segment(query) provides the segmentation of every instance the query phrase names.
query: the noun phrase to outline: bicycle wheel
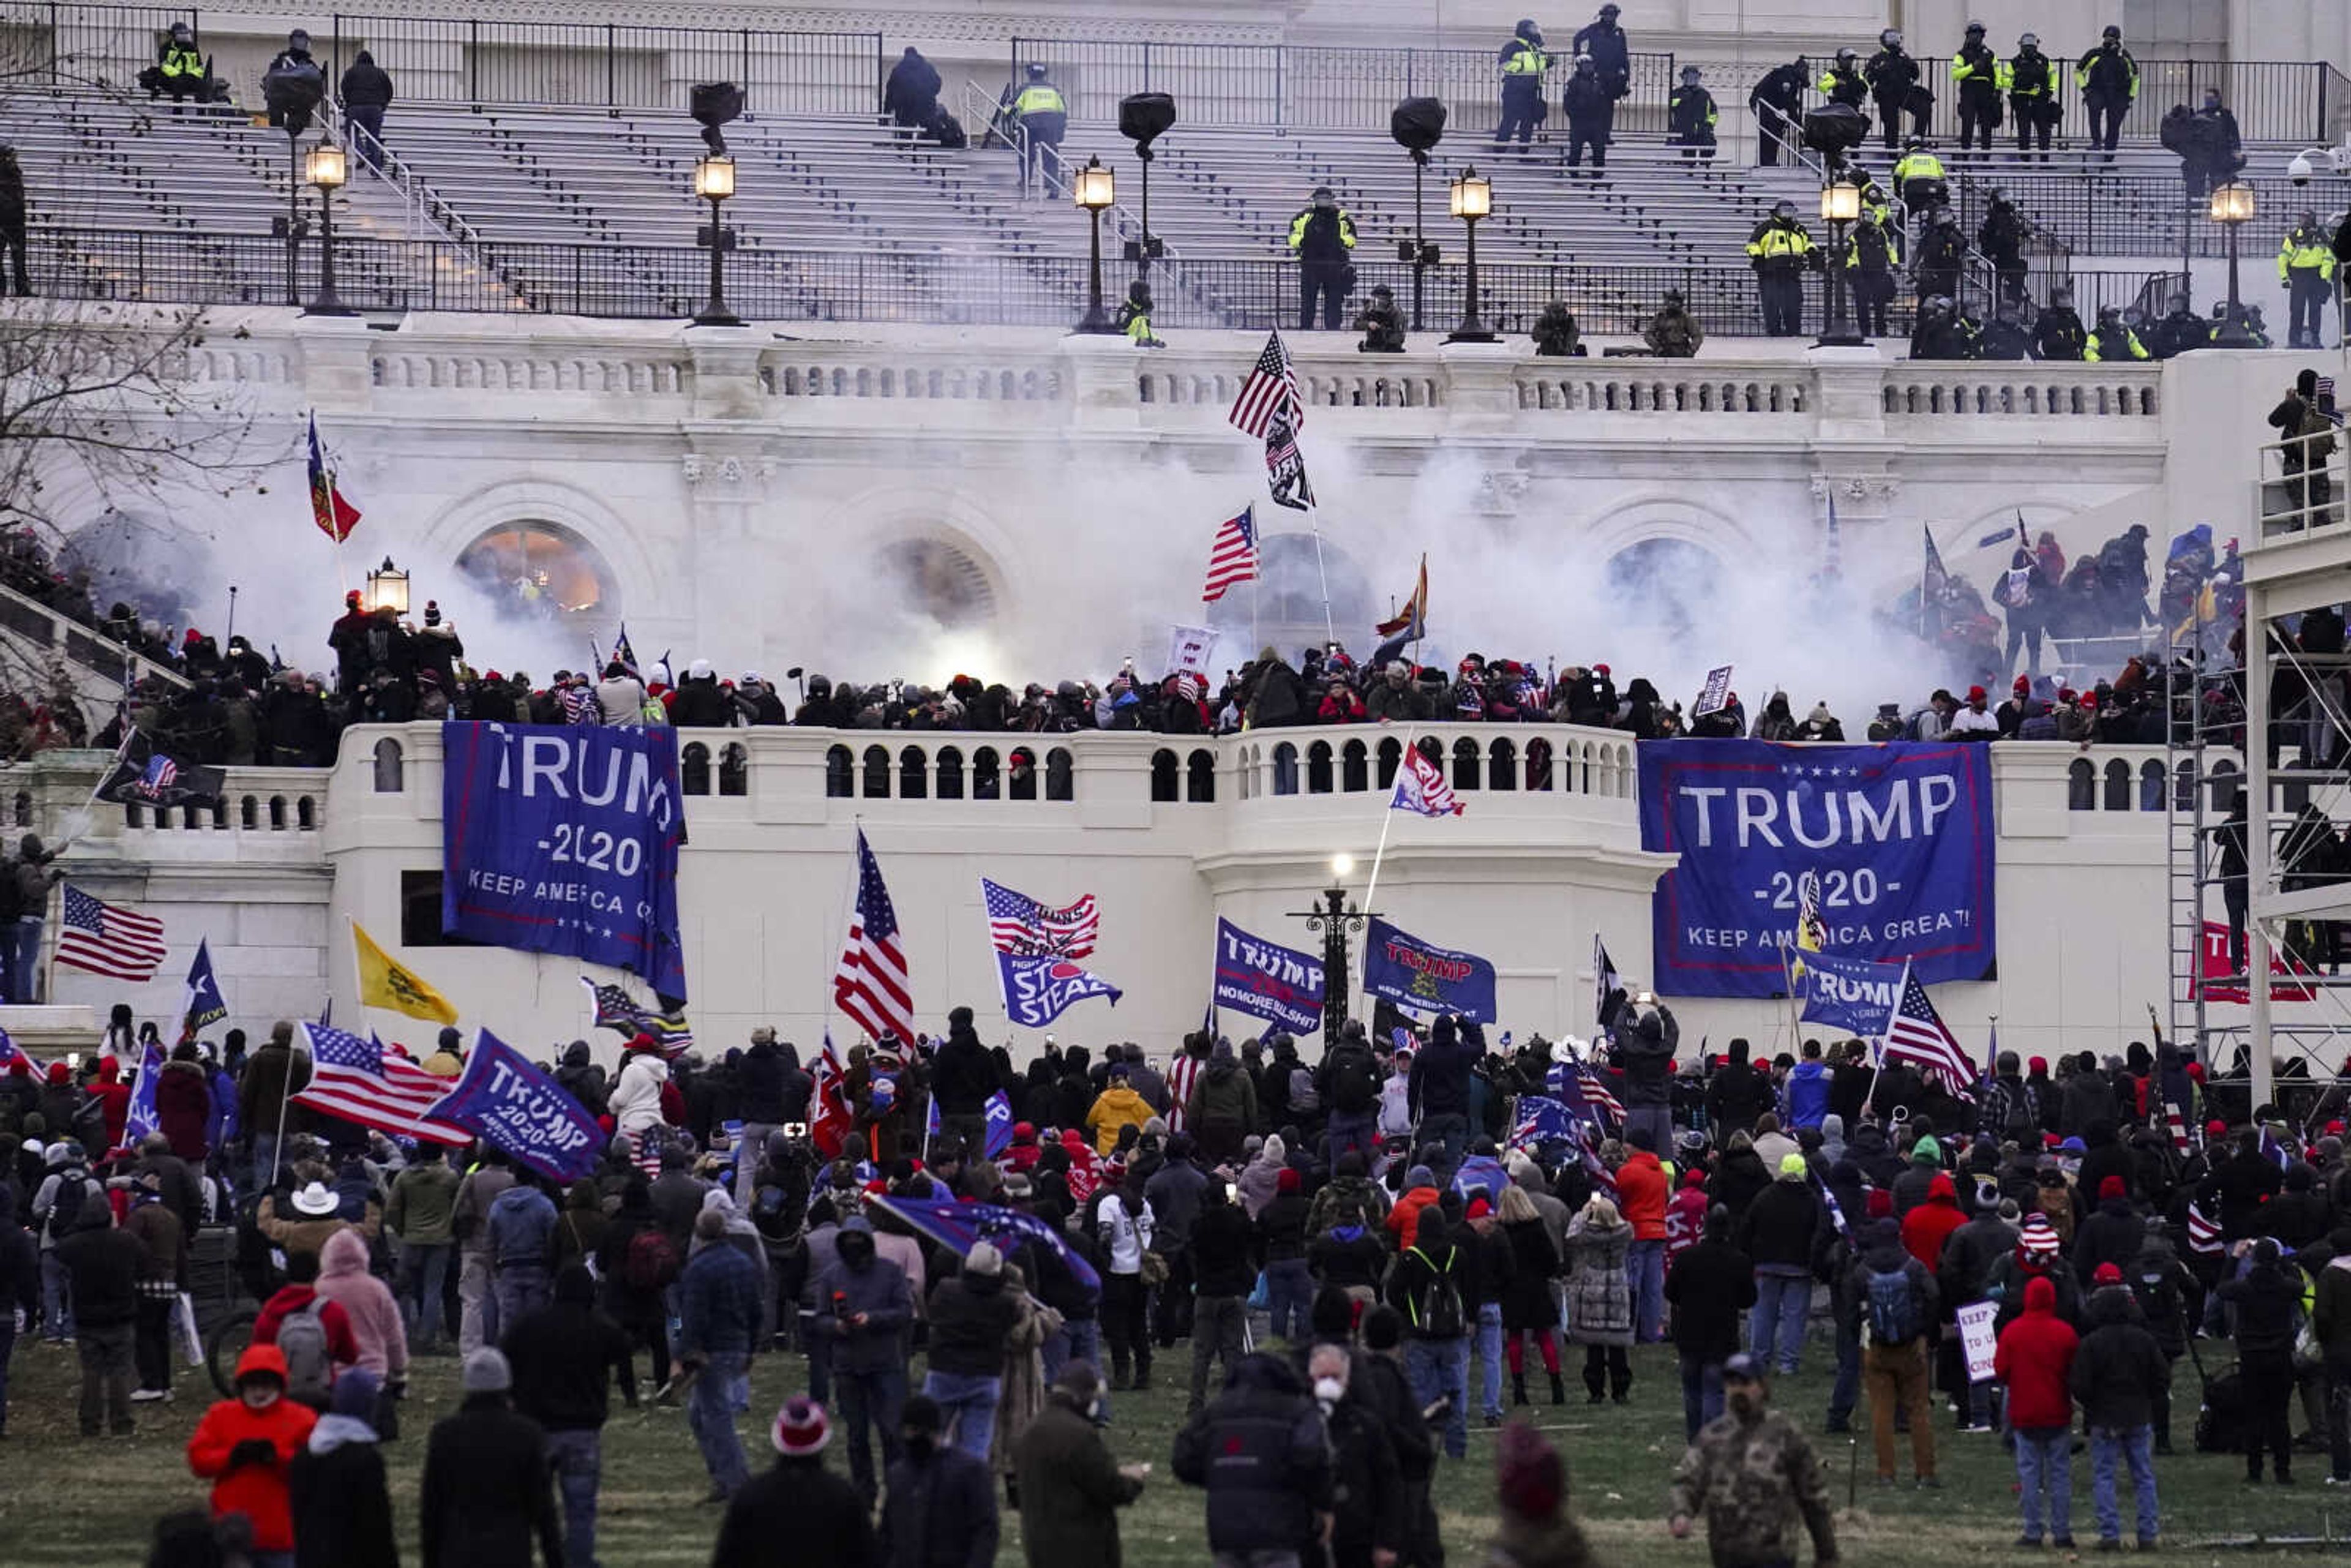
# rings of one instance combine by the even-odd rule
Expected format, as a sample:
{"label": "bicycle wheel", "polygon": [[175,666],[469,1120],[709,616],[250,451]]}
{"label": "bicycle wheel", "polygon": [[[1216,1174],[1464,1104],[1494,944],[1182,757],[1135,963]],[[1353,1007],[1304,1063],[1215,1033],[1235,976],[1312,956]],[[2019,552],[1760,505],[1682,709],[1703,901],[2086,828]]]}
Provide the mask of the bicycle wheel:
{"label": "bicycle wheel", "polygon": [[250,1343],[257,1313],[251,1310],[241,1310],[223,1319],[204,1339],[205,1364],[214,1385],[222,1397],[232,1397],[235,1393],[234,1375],[237,1363]]}

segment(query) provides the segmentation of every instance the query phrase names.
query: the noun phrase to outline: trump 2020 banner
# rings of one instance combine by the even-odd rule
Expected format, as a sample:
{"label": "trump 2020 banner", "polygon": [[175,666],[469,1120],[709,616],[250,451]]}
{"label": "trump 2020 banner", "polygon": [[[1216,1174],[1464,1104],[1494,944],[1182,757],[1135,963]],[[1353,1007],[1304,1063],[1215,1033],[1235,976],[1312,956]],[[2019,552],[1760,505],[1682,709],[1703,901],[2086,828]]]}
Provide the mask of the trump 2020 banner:
{"label": "trump 2020 banner", "polygon": [[484,1029],[478,1033],[461,1076],[426,1114],[426,1119],[449,1122],[475,1132],[486,1142],[545,1176],[569,1183],[593,1175],[606,1138],[594,1116],[552,1078]]}
{"label": "trump 2020 banner", "polygon": [[1884,1036],[1900,992],[1904,965],[1843,957],[1817,951],[1800,954],[1802,973],[1798,979],[1802,998],[1801,1021],[1823,1023],[1858,1038],[1875,1040]]}
{"label": "trump 2020 banner", "polygon": [[1325,983],[1325,967],[1319,957],[1257,938],[1222,917],[1217,921],[1214,974],[1214,999],[1217,1009],[1233,1010],[1270,1022],[1294,1034],[1310,1034],[1321,1029]]}
{"label": "trump 2020 banner", "polygon": [[486,944],[567,955],[637,972],[665,998],[686,998],[675,885],[683,824],[675,732],[666,727],[559,727],[450,722],[444,725],[443,925],[446,933]]}
{"label": "trump 2020 banner", "polygon": [[1802,878],[1818,876],[1824,950],[1844,957],[1911,964],[1922,983],[1984,979],[1994,963],[1994,840],[1989,747],[1981,744],[1926,742],[1839,746],[1710,740],[1640,742],[1639,783],[1643,849],[1679,856],[1653,897],[1655,990],[1682,996],[1763,998],[1784,993],[1788,982],[1781,948],[1794,938]]}
{"label": "trump 2020 banner", "polygon": [[1496,1022],[1496,977],[1492,964],[1472,954],[1442,948],[1423,941],[1375,916],[1370,921],[1364,943],[1365,991],[1418,1013],[1451,1013],[1482,1023]]}

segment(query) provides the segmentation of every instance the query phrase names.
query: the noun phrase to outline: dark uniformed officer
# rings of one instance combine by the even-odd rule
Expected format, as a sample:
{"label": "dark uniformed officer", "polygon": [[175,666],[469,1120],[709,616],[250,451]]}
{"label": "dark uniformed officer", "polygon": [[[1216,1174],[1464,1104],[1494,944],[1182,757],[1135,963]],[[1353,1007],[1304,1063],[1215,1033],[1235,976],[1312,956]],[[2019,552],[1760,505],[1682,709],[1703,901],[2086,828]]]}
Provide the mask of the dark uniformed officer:
{"label": "dark uniformed officer", "polygon": [[1999,280],[2001,298],[2012,304],[2024,300],[2028,267],[2022,253],[2032,228],[2008,196],[1994,190],[1977,235],[1978,246],[1993,266]]}
{"label": "dark uniformed officer", "polygon": [[1580,167],[1585,148],[1591,149],[1594,171],[1604,169],[1614,103],[1593,59],[1588,56],[1579,56],[1562,94],[1562,108],[1568,122],[1569,137],[1565,165],[1571,169]]}
{"label": "dark uniformed officer", "polygon": [[2058,64],[2042,52],[2036,33],[2025,32],[2019,37],[2018,52],[2007,64],[2007,88],[2019,154],[2027,152],[2036,133],[2042,162],[2046,162],[2052,131],[2061,114],[2061,78]]}
{"label": "dark uniformed officer", "polygon": [[1793,336],[1802,331],[1803,271],[1820,265],[1819,256],[1807,229],[1796,218],[1794,203],[1784,199],[1776,203],[1770,216],[1757,225],[1745,248],[1758,278],[1759,294],[1767,336]]}
{"label": "dark uniformed officer", "polygon": [[1951,76],[1957,93],[1961,152],[1968,151],[1980,131],[1982,151],[1991,152],[1992,132],[2001,120],[2001,95],[2009,84],[2008,68],[1985,43],[1986,25],[1972,21],[1966,27],[1963,44],[1952,60]]}
{"label": "dark uniformed officer", "polygon": [[1036,185],[1036,171],[1045,147],[1058,151],[1066,132],[1069,105],[1058,88],[1050,82],[1045,64],[1032,61],[1026,68],[1026,83],[1009,99],[1009,116],[1023,132],[1022,190],[1025,195]]}
{"label": "dark uniformed officer", "polygon": [[1802,95],[1810,80],[1808,61],[1801,56],[1791,64],[1781,66],[1767,73],[1750,91],[1749,104],[1758,121],[1758,166],[1775,166],[1783,141],[1792,151],[1800,141]]}
{"label": "dark uniformed officer", "polygon": [[1499,51],[1501,103],[1500,119],[1494,138],[1494,151],[1501,153],[1513,134],[1522,149],[1530,143],[1534,128],[1544,118],[1542,82],[1550,63],[1541,30],[1532,19],[1520,19],[1512,37]]}
{"label": "dark uniformed officer", "polygon": [[2081,56],[2074,73],[2075,83],[2083,95],[2087,117],[2089,144],[2112,154],[2117,143],[2122,118],[2137,99],[2140,75],[2135,59],[2123,46],[2120,27],[2110,25],[2104,29],[2101,45]]}
{"label": "dark uniformed officer", "polygon": [[2038,313],[2033,329],[2034,357],[2044,361],[2076,361],[2084,359],[2088,335],[2074,306],[2070,288],[2053,289],[2048,305]]}
{"label": "dark uniformed officer", "polygon": [[1630,58],[1629,37],[1618,24],[1620,7],[1613,3],[1601,5],[1594,21],[1577,32],[1571,43],[1572,55],[1592,57],[1597,75],[1607,94],[1608,108],[1604,116],[1603,137],[1613,135],[1613,106],[1630,92]]}
{"label": "dark uniformed officer", "polygon": [[1703,327],[1688,314],[1682,291],[1670,287],[1664,291],[1661,307],[1643,327],[1643,340],[1653,353],[1665,358],[1694,358],[1704,341]]}
{"label": "dark uniformed officer", "polygon": [[1719,113],[1711,94],[1702,84],[1702,71],[1693,65],[1680,69],[1681,82],[1668,99],[1668,134],[1672,143],[1684,148],[1684,161],[1712,162],[1717,142],[1716,130]]}
{"label": "dark uniformed officer", "polygon": [[1881,47],[1864,68],[1863,75],[1878,111],[1884,144],[1889,150],[1896,146],[1898,122],[1906,111],[1911,119],[1911,135],[1923,138],[1928,131],[1928,111],[1932,103],[1921,85],[1921,69],[1917,61],[1905,51],[1899,29],[1887,28],[1880,34]]}
{"label": "dark uniformed officer", "polygon": [[1902,261],[1898,232],[1866,207],[1847,237],[1844,260],[1854,297],[1859,329],[1866,335],[1882,337],[1887,333],[1887,310],[1897,290],[1896,274]]}
{"label": "dark uniformed officer", "polygon": [[0,243],[5,243],[14,275],[14,291],[19,298],[32,295],[27,266],[27,201],[22,169],[13,145],[0,141]]}
{"label": "dark uniformed officer", "polygon": [[2167,359],[2210,346],[2214,324],[2192,309],[2187,293],[2177,293],[2169,297],[2167,314],[2150,325],[2141,338],[2156,359]]}
{"label": "dark uniformed officer", "polygon": [[1314,188],[1310,205],[1295,214],[1290,229],[1289,245],[1300,262],[1301,287],[1301,329],[1312,329],[1314,326],[1318,292],[1322,305],[1322,325],[1327,330],[1339,329],[1356,236],[1353,217],[1338,204],[1334,192],[1328,185]]}
{"label": "dark uniformed officer", "polygon": [[1972,324],[1959,313],[1951,298],[1938,294],[1922,295],[1909,348],[1909,358],[1916,361],[1959,361],[1975,358],[1976,343]]}
{"label": "dark uniformed officer", "polygon": [[2083,358],[2089,362],[2142,361],[2151,358],[2149,352],[2136,333],[2124,320],[2121,307],[2107,306],[2100,308],[2096,328],[2088,337],[2084,348]]}
{"label": "dark uniformed officer", "polygon": [[1978,358],[1989,361],[2022,361],[2029,357],[2030,337],[2018,319],[2016,307],[2003,299],[1997,307],[1993,319],[1983,327],[1977,343]]}
{"label": "dark uniformed officer", "polygon": [[[1858,109],[1865,107],[1869,99],[1869,87],[1861,71],[1856,52],[1850,48],[1841,48],[1816,85],[1819,90],[1833,102]],[[1893,145],[1889,135],[1887,146]]]}
{"label": "dark uniformed officer", "polygon": [[1938,209],[1920,238],[1916,259],[1915,276],[1919,295],[1958,296],[1967,246],[1955,213],[1947,207]]}
{"label": "dark uniformed officer", "polygon": [[2278,270],[2282,285],[2290,291],[2289,348],[2323,349],[2323,311],[2332,293],[2335,268],[2329,235],[2319,226],[2314,211],[2303,210],[2296,226],[2284,236],[2279,255]]}

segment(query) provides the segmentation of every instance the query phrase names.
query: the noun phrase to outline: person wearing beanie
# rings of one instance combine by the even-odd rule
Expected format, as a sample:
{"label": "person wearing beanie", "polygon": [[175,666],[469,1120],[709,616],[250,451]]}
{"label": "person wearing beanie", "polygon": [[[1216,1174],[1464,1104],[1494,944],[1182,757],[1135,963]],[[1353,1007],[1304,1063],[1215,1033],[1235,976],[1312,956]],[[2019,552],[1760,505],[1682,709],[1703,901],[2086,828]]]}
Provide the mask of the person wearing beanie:
{"label": "person wearing beanie", "polygon": [[1336,1500],[1331,1449],[1316,1399],[1290,1363],[1269,1353],[1248,1354],[1234,1367],[1217,1398],[1187,1418],[1174,1440],[1170,1466],[1178,1481],[1205,1490],[1207,1545],[1219,1563],[1272,1564],[1327,1531]]}
{"label": "person wearing beanie", "polygon": [[1404,1187],[1388,1211],[1384,1223],[1395,1247],[1401,1250],[1413,1245],[1422,1210],[1438,1202],[1440,1196],[1432,1169],[1424,1163],[1408,1166],[1404,1177]]}
{"label": "person wearing beanie", "polygon": [[2144,1239],[2144,1218],[2131,1204],[2124,1177],[2110,1175],[2101,1178],[2096,1189],[2096,1208],[2078,1225],[2071,1251],[2075,1273],[2085,1286],[2091,1285],[2098,1270],[2105,1265],[2123,1266],[2137,1255]]}
{"label": "person wearing beanie", "polygon": [[1497,1448],[1496,1477],[1500,1527],[1489,1544],[1487,1560],[1491,1568],[1584,1568],[1595,1560],[1583,1531],[1567,1511],[1568,1480],[1564,1460],[1550,1441],[1531,1427],[1515,1420],[1502,1430]]}
{"label": "person wearing beanie", "polygon": [[462,1032],[455,1026],[444,1026],[438,1033],[435,1050],[420,1063],[423,1070],[437,1077],[454,1079],[462,1075],[465,1064]]}
{"label": "person wearing beanie", "polygon": [[1756,1305],[1760,1285],[1752,1260],[1732,1241],[1729,1212],[1718,1205],[1704,1217],[1701,1237],[1677,1258],[1665,1282],[1668,1300],[1674,1306],[1674,1338],[1680,1365],[1687,1442],[1695,1443],[1700,1432],[1723,1414],[1723,1367],[1740,1348],[1741,1312]]}
{"label": "person wearing beanie", "polygon": [[[2117,1469],[2127,1466],[2135,1496],[2138,1543],[2143,1550],[2156,1547],[2159,1516],[2150,1427],[2156,1402],[2168,1384],[2169,1365],[2143,1323],[2126,1289],[2100,1290],[2090,1303],[2090,1329],[2083,1336],[2069,1374],[2069,1388],[2087,1431],[2093,1458],[2093,1502],[2103,1550],[2117,1550],[2121,1541],[2116,1482]],[[2285,1477],[2284,1412],[2281,1393],[2276,1414],[2282,1479]],[[2258,1411],[2248,1406],[2248,1433],[2261,1432]],[[2243,1382],[2249,1397],[2255,1392],[2255,1376],[2248,1372]],[[2292,1390],[2291,1351],[2286,1352],[2286,1393]]]}
{"label": "person wearing beanie", "polygon": [[1687,1537],[1696,1519],[1704,1518],[1712,1560],[1719,1564],[1794,1563],[1800,1547],[1792,1530],[1799,1521],[1811,1536],[1818,1563],[1835,1563],[1838,1551],[1824,1477],[1807,1439],[1791,1419],[1771,1408],[1764,1369],[1742,1354],[1731,1357],[1724,1369],[1725,1415],[1703,1429],[1677,1466],[1669,1491],[1668,1528],[1677,1540]]}
{"label": "person wearing beanie", "polygon": [[1860,1317],[1864,1385],[1869,1406],[1877,1483],[1884,1488],[1896,1485],[1895,1425],[1896,1406],[1908,1413],[1914,1471],[1920,1488],[1938,1488],[1933,1424],[1929,1417],[1928,1346],[1940,1303],[1934,1272],[1906,1248],[1900,1228],[1890,1219],[1871,1221],[1862,1239],[1858,1257],[1846,1283],[1844,1297]]}
{"label": "person wearing beanie", "polygon": [[831,1342],[830,1358],[835,1394],[847,1426],[850,1475],[859,1496],[870,1502],[877,1490],[868,1428],[878,1438],[885,1467],[898,1457],[898,1412],[906,1392],[905,1330],[914,1319],[913,1296],[906,1274],[897,1263],[878,1255],[872,1223],[860,1214],[843,1220],[833,1240],[835,1260],[821,1271],[813,1289],[816,1307],[810,1332]]}
{"label": "person wearing beanie", "polygon": [[1412,1239],[1398,1254],[1385,1283],[1385,1301],[1405,1322],[1404,1358],[1418,1408],[1426,1410],[1444,1400],[1444,1448],[1456,1459],[1466,1457],[1469,1337],[1474,1322],[1476,1253],[1466,1239],[1457,1239],[1438,1204],[1421,1205]]}
{"label": "person wearing beanie", "polygon": [[529,1563],[534,1539],[549,1568],[563,1562],[560,1535],[540,1427],[511,1406],[512,1374],[506,1356],[495,1347],[486,1346],[465,1357],[461,1373],[463,1399],[457,1411],[435,1423],[429,1435],[419,1492],[421,1548],[425,1568],[446,1563]]}
{"label": "person wearing beanie", "polygon": [[1572,1220],[1565,1239],[1567,1325],[1569,1343],[1586,1347],[1583,1377],[1591,1405],[1598,1405],[1605,1396],[1620,1406],[1628,1403],[1632,1376],[1628,1351],[1635,1339],[1634,1294],[1626,1266],[1632,1244],[1632,1229],[1609,1197],[1595,1192]]}
{"label": "person wearing beanie", "polygon": [[1211,1359],[1218,1360],[1228,1380],[1247,1352],[1247,1302],[1257,1275],[1254,1229],[1243,1207],[1227,1198],[1225,1186],[1212,1182],[1204,1191],[1202,1207],[1193,1228],[1190,1252],[1195,1303],[1188,1414],[1197,1413],[1206,1404]]}
{"label": "person wearing beanie", "polygon": [[232,1396],[212,1405],[190,1437],[184,1453],[193,1474],[212,1480],[211,1512],[215,1521],[240,1514],[247,1521],[256,1563],[285,1568],[294,1563],[295,1541],[287,1469],[307,1441],[319,1417],[309,1408],[285,1397],[287,1367],[283,1354],[272,1345],[250,1344],[237,1359]]}
{"label": "person wearing beanie", "polygon": [[930,1326],[927,1371],[921,1392],[935,1404],[953,1445],[985,1466],[989,1456],[1002,1389],[1006,1346],[1022,1313],[1019,1295],[1006,1288],[1004,1259],[997,1247],[985,1240],[975,1242],[965,1254],[959,1272],[938,1281],[931,1289],[926,1310]]}
{"label": "person wearing beanie", "polygon": [[382,1386],[371,1373],[355,1368],[338,1381],[327,1413],[319,1417],[287,1470],[297,1568],[397,1568],[394,1524],[375,1418]]}
{"label": "person wearing beanie", "polygon": [[[1993,1273],[2015,1248],[2019,1230],[2012,1201],[2001,1198],[1994,1177],[1977,1177],[1974,1212],[1946,1241],[1938,1270],[1938,1286],[1954,1316],[1961,1307],[1988,1299]],[[1955,1345],[1956,1363],[1947,1367],[1946,1381],[1959,1407],[1959,1430],[1988,1429],[1992,1426],[1994,1385],[1976,1383],[1967,1379],[1964,1350],[1957,1347],[1958,1333],[1948,1336]]]}
{"label": "person wearing beanie", "polygon": [[992,1480],[984,1451],[976,1458],[961,1441],[948,1445],[941,1437],[946,1416],[939,1403],[920,1393],[907,1399],[900,1415],[901,1457],[888,1468],[884,1505],[880,1522],[881,1559],[897,1568],[930,1568],[943,1564],[992,1564],[996,1559],[999,1527]]}
{"label": "person wearing beanie", "polygon": [[1274,1195],[1257,1216],[1257,1228],[1271,1307],[1270,1333],[1297,1346],[1308,1343],[1316,1281],[1307,1260],[1309,1204],[1303,1194],[1303,1177],[1296,1168],[1286,1166],[1277,1173]]}
{"label": "person wearing beanie", "polygon": [[1046,1406],[1015,1441],[1012,1457],[1020,1510],[1024,1555],[1029,1568],[1062,1568],[1070,1563],[1115,1568],[1122,1559],[1117,1511],[1141,1496],[1150,1467],[1146,1464],[1118,1465],[1096,1424],[1105,1412],[1102,1384],[1095,1367],[1081,1360],[1068,1363],[1051,1383]]}
{"label": "person wearing beanie", "polygon": [[959,1005],[949,1012],[947,1035],[931,1060],[930,1090],[938,1110],[940,1134],[976,1151],[987,1147],[986,1105],[999,1086],[995,1061],[977,1034],[972,1009]]}
{"label": "person wearing beanie", "polygon": [[884,1559],[877,1550],[869,1511],[852,1484],[826,1468],[823,1459],[832,1432],[823,1404],[797,1395],[784,1402],[770,1427],[770,1441],[779,1458],[773,1467],[748,1480],[729,1502],[711,1557],[711,1568],[769,1568],[782,1552],[806,1568],[865,1568]]}
{"label": "person wearing beanie", "polygon": [[239,1113],[251,1150],[253,1185],[257,1191],[272,1184],[280,1163],[279,1128],[290,1134],[307,1130],[307,1114],[287,1104],[287,1099],[308,1086],[311,1069],[308,1055],[294,1051],[292,1023],[281,1019],[273,1025],[268,1041],[252,1054],[238,1079]]}
{"label": "person wearing beanie", "polygon": [[2014,1455],[2022,1512],[2022,1531],[2016,1544],[2034,1550],[2042,1546],[2045,1514],[2047,1531],[2059,1551],[2074,1549],[2071,1523],[2072,1369],[2080,1343],[2074,1329],[2057,1314],[2056,1288],[2043,1276],[2026,1282],[2022,1312],[1998,1334],[1994,1377],[2006,1389],[2008,1422],[2015,1440]]}
{"label": "person wearing beanie", "polygon": [[1630,1127],[1625,1139],[1631,1148],[1615,1172],[1621,1216],[1632,1228],[1632,1245],[1628,1261],[1634,1291],[1635,1324],[1637,1343],[1657,1343],[1665,1337],[1666,1323],[1664,1290],[1670,1184],[1650,1126]]}
{"label": "person wearing beanie", "polygon": [[1824,1205],[1810,1181],[1810,1167],[1800,1151],[1782,1155],[1771,1184],[1750,1204],[1733,1229],[1733,1245],[1751,1260],[1756,1277],[1747,1349],[1758,1364],[1768,1368],[1776,1363],[1782,1376],[1798,1372],[1812,1294],[1813,1243],[1825,1221]]}

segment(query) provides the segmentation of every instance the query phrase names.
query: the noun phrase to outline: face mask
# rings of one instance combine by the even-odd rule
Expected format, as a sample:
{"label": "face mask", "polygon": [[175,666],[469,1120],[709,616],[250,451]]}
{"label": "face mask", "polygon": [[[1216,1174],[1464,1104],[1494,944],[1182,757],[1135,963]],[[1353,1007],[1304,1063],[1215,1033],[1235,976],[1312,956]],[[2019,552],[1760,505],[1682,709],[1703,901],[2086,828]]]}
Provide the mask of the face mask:
{"label": "face mask", "polygon": [[1345,1385],[1342,1380],[1334,1377],[1317,1379],[1314,1385],[1314,1391],[1317,1400],[1327,1406],[1334,1405],[1344,1396]]}

